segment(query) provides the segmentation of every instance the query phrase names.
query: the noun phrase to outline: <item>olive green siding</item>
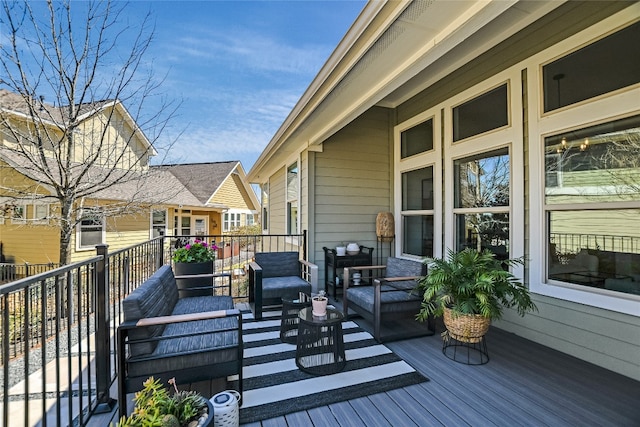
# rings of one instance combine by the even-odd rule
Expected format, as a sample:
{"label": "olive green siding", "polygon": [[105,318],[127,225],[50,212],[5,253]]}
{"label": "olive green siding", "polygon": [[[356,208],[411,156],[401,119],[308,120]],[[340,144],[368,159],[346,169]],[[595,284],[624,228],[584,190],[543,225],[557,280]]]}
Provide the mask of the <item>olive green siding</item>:
{"label": "olive green siding", "polygon": [[[376,247],[375,224],[377,213],[391,210],[390,201],[391,187],[390,172],[393,160],[389,150],[392,143],[389,132],[390,118],[390,110],[383,108],[373,108],[332,136],[323,143],[323,152],[315,154],[315,182],[313,188],[315,213],[313,221],[314,225],[314,242],[313,259],[321,266],[325,265],[323,247],[334,247],[340,243],[356,242],[362,245]],[[324,271],[320,272],[320,283],[324,283]]]}
{"label": "olive green siding", "polygon": [[277,171],[269,180],[269,234],[286,234],[286,228],[286,168],[284,167]]}

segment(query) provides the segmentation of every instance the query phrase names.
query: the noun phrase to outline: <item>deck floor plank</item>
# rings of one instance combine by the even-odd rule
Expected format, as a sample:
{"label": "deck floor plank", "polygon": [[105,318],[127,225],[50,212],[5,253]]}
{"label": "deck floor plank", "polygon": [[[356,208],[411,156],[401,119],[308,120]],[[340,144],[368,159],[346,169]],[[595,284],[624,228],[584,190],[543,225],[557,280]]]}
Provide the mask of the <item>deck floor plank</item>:
{"label": "deck floor plank", "polygon": [[[482,427],[541,426],[547,425],[555,427],[594,426],[640,427],[640,382],[498,329],[492,327],[487,337],[490,362],[481,366],[469,366],[449,360],[442,352],[442,341],[439,335],[386,343],[390,349],[431,380],[430,381],[379,394],[341,402],[268,420],[243,425],[243,427],[260,427],[312,425],[316,427],[384,427],[412,425],[425,426],[478,426]],[[105,417],[97,417],[101,422],[90,426],[105,427]],[[116,387],[112,387],[112,396],[116,395]],[[112,415],[111,421],[115,423],[117,415]]]}

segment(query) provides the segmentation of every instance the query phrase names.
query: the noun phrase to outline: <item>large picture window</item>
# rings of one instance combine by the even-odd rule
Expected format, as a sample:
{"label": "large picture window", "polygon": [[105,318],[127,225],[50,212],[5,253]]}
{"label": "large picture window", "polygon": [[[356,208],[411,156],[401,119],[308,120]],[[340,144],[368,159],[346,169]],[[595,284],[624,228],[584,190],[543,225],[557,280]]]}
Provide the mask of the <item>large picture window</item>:
{"label": "large picture window", "polygon": [[468,247],[480,250],[488,249],[495,253],[497,258],[504,259],[509,258],[509,216],[510,194],[510,163],[508,149],[503,148],[494,151],[460,159],[454,161],[454,204],[456,247],[458,251]]}
{"label": "large picture window", "polygon": [[545,205],[547,226],[548,258],[548,279],[627,293],[640,294],[640,187],[640,115],[545,138]]}

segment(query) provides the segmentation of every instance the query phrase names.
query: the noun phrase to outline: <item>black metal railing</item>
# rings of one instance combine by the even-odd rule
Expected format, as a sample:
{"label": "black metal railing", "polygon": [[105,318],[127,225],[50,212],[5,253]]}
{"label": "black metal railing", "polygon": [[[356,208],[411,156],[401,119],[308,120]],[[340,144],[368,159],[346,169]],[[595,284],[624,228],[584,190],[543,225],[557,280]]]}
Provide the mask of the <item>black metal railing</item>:
{"label": "black metal railing", "polygon": [[54,269],[61,265],[57,263],[49,263],[35,264],[25,263],[21,264],[7,263],[0,263],[0,284],[6,283]]}
{"label": "black metal railing", "polygon": [[[115,331],[122,320],[121,300],[148,278],[162,265],[171,262],[171,255],[180,242],[173,238],[160,237],[128,248],[108,253],[106,245],[98,246],[95,257],[0,285],[0,380],[2,384],[2,425],[8,425],[10,412],[12,425],[86,425],[93,413],[110,412],[115,403],[108,393],[117,375]],[[306,260],[306,233],[298,235],[248,235],[182,236],[188,239],[194,238],[206,239],[220,247],[216,265],[217,271],[231,273],[234,281],[232,295],[237,301],[247,297],[244,270],[256,251],[275,252],[289,250],[301,251]],[[22,408],[20,416],[11,411],[17,407]]]}

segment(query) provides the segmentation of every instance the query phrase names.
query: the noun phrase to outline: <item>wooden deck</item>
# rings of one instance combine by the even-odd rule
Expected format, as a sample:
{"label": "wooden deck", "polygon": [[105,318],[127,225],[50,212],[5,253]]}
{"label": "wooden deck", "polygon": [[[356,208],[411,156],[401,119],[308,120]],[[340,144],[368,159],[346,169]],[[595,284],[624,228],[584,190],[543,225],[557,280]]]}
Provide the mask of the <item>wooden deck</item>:
{"label": "wooden deck", "polygon": [[[387,343],[393,351],[431,380],[425,383],[258,422],[244,425],[249,427],[294,426],[394,426],[554,426],[640,426],[640,382],[622,376],[498,329],[492,328],[486,338],[490,359],[489,363],[479,366],[469,366],[449,360],[442,352],[442,341],[440,335]],[[92,425],[105,426],[114,420],[105,414],[93,420]],[[215,386],[204,385],[206,393],[216,393]]]}

